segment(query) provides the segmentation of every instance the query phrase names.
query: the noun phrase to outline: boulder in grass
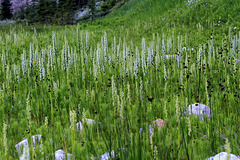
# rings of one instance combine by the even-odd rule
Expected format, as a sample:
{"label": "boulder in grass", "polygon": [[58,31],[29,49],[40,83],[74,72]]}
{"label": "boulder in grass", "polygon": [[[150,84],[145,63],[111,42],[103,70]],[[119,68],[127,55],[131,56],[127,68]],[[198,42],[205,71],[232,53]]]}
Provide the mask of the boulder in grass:
{"label": "boulder in grass", "polygon": [[94,120],[85,118],[86,119],[83,119],[76,124],[76,129],[80,131],[82,131],[84,129],[84,125],[91,125],[95,124],[95,121]]}
{"label": "boulder in grass", "polygon": [[[118,157],[118,155],[114,150],[112,150],[110,155],[110,152],[105,153],[99,157],[101,158],[99,159],[102,160],[107,160],[114,159]],[[96,157],[93,159],[98,160],[99,158]],[[125,153],[125,149],[123,148],[122,149]],[[119,150],[121,150],[120,148]]]}
{"label": "boulder in grass", "polygon": [[184,47],[183,46],[182,51],[186,51],[187,49],[188,48]]}
{"label": "boulder in grass", "polygon": [[30,159],[29,156],[29,148],[27,147],[23,147],[23,151],[21,157],[20,155],[20,160],[29,160]]}
{"label": "boulder in grass", "polygon": [[204,115],[208,115],[207,116],[210,120],[211,113],[212,115],[212,110],[207,106],[203,104],[197,103],[190,105],[189,106],[186,112],[184,113],[187,114],[192,114],[200,116],[201,120],[203,120]]}
{"label": "boulder in grass", "polygon": [[55,160],[66,160],[64,159],[69,160],[70,160],[73,155],[68,153],[67,155],[63,150],[57,150],[55,153]]}
{"label": "boulder in grass", "polygon": [[239,64],[239,60],[237,59],[235,59],[236,63]]}
{"label": "boulder in grass", "polygon": [[192,48],[183,47],[182,50],[183,51],[190,51],[188,50],[194,51],[194,49]]}
{"label": "boulder in grass", "polygon": [[154,127],[156,126],[159,130],[160,129],[164,126],[166,125],[164,121],[165,120],[160,119],[156,119],[158,120],[153,121],[153,124],[150,124],[149,127],[149,133],[151,136],[153,128]]}
{"label": "boulder in grass", "polygon": [[143,130],[143,128],[140,128],[139,131],[140,134]]}
{"label": "boulder in grass", "polygon": [[178,59],[178,55],[174,54],[176,55],[165,55],[165,59],[168,60],[177,60]]}
{"label": "boulder in grass", "polygon": [[155,123],[157,126],[157,128],[161,128],[161,127],[165,126],[165,124],[164,120],[160,119],[157,119],[157,120],[152,123]]}
{"label": "boulder in grass", "polygon": [[[25,139],[19,143],[15,145],[15,147],[17,150],[21,160],[22,159],[28,160],[29,158],[29,146],[28,139]],[[32,137],[33,147],[35,148],[38,142],[38,144],[39,144],[42,137],[42,135],[33,135]],[[50,138],[49,140],[52,142],[53,142]],[[55,149],[57,148],[55,144]],[[21,148],[22,146],[22,150],[21,152]]]}
{"label": "boulder in grass", "polygon": [[[15,147],[17,150],[19,155],[21,155],[21,146],[23,146],[23,149],[26,153],[26,150],[24,148],[28,148],[29,146],[28,139],[24,139],[24,140],[15,145]],[[39,144],[40,142],[40,138],[41,140],[42,135],[34,135],[32,136],[33,142],[33,147],[36,147],[36,141],[37,139]]]}
{"label": "boulder in grass", "polygon": [[[105,153],[104,154],[100,156],[101,160],[108,160],[112,158],[112,160],[115,156],[114,150],[111,151],[111,156],[109,152]],[[117,155],[116,156],[117,158]]]}
{"label": "boulder in grass", "polygon": [[16,21],[12,20],[2,20],[4,21],[0,21],[0,24],[3,25],[7,25],[16,23]]}
{"label": "boulder in grass", "polygon": [[[213,157],[211,157],[205,160],[227,160],[227,152],[222,152],[218,154]],[[229,160],[240,160],[240,158],[232,154],[229,155]]]}

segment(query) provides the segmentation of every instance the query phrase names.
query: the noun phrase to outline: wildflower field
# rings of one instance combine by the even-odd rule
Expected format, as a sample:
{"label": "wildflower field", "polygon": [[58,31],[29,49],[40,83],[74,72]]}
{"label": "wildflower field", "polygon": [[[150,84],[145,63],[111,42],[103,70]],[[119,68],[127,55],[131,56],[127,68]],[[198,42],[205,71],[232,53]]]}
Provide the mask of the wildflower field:
{"label": "wildflower field", "polygon": [[[103,19],[71,26],[41,26],[32,27],[19,25],[0,26],[0,131],[0,159],[57,159],[57,155],[64,152],[66,159],[84,160],[89,159],[146,159],[185,159],[198,160],[207,159],[221,152],[226,152],[229,159],[230,153],[239,156],[240,150],[240,59],[240,1],[234,0],[176,1],[172,2],[165,0],[131,0],[120,8]],[[208,109],[193,113],[194,108],[203,106]]]}

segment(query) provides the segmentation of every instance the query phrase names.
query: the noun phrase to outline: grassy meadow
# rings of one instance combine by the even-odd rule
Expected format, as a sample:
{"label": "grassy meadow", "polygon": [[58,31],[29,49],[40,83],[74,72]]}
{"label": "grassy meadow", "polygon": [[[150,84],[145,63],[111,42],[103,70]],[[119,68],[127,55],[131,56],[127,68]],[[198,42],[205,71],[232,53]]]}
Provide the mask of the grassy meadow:
{"label": "grassy meadow", "polygon": [[[103,18],[70,26],[35,26],[13,25],[0,26],[0,140],[0,159],[14,160],[21,158],[15,146],[25,138],[29,141],[29,159],[54,159],[54,152],[59,149],[71,154],[74,160],[98,159],[103,154],[112,150],[118,151],[118,158],[123,159],[179,159],[202,160],[226,151],[240,157],[240,72],[239,68],[240,50],[240,0],[202,0],[198,1],[168,0],[129,0],[122,6]],[[195,103],[205,104],[212,109],[212,117],[202,120],[197,116],[185,114],[187,107]],[[159,118],[164,120],[166,125],[159,129],[155,126],[150,134],[149,125]],[[85,122],[81,131],[76,128],[76,123],[86,118],[94,120],[95,124],[89,125]],[[41,141],[33,148],[32,135],[42,135]],[[165,59],[166,55],[177,55],[175,59]]]}

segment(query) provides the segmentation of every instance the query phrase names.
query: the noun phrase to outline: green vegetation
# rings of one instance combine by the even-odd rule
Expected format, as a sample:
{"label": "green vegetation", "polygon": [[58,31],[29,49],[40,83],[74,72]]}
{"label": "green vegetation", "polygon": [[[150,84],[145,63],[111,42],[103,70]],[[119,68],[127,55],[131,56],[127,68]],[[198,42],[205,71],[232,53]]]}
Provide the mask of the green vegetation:
{"label": "green vegetation", "polygon": [[112,13],[101,19],[85,24],[87,30],[88,29],[97,30],[97,28],[113,30],[120,34],[117,36],[122,36],[131,41],[131,40],[135,41],[140,45],[143,36],[147,41],[151,41],[153,33],[166,34],[170,34],[174,31],[176,35],[185,33],[191,36],[191,46],[198,47],[199,43],[205,43],[212,33],[215,35],[215,40],[219,46],[225,35],[228,35],[229,27],[233,28],[239,26],[240,26],[239,17],[240,19],[239,5],[239,1],[235,0],[216,0],[212,1],[206,0],[197,1],[189,4],[184,0],[171,1],[167,0],[132,0],[125,3],[121,8],[114,11]]}
{"label": "green vegetation", "polygon": [[[90,157],[98,157],[104,153],[123,148],[127,150],[126,154],[119,150],[120,159],[205,159],[225,150],[239,156],[240,152],[239,104],[240,92],[240,77],[239,63],[235,60],[240,58],[240,34],[239,30],[240,4],[239,0],[203,0],[191,3],[181,0],[130,0],[125,3],[119,3],[120,8],[114,10],[105,17],[71,26],[1,26],[0,35],[1,62],[0,69],[0,124],[0,158],[5,159],[18,159],[19,155],[15,146],[26,137],[30,143],[30,159],[42,159],[47,157],[53,159],[53,154],[58,148],[72,154],[74,159],[90,159]],[[202,120],[197,116],[185,114],[184,110],[190,105],[198,102],[209,106],[213,112],[211,118]],[[84,124],[83,131],[78,131],[74,126],[84,118],[92,119],[96,122],[101,122],[100,127],[96,124],[90,125]],[[158,118],[164,119],[166,125],[159,129],[155,126],[151,135],[149,131],[149,125]],[[34,150],[30,136],[39,134],[43,136],[42,141]],[[177,55],[177,60],[165,59],[165,55]],[[57,146],[56,150],[53,143],[49,143],[49,137]],[[138,133],[141,127],[143,132]]]}

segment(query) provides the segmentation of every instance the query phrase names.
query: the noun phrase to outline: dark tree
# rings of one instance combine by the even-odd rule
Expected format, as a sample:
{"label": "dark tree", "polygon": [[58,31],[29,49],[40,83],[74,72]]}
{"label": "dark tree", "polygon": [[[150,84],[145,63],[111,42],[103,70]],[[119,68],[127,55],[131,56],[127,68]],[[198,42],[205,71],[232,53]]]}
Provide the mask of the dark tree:
{"label": "dark tree", "polygon": [[79,9],[87,5],[89,1],[90,0],[77,0],[78,2]]}
{"label": "dark tree", "polygon": [[51,24],[53,21],[55,14],[56,6],[56,2],[52,0],[39,0],[37,6],[36,5],[37,11],[37,21],[45,24]]}
{"label": "dark tree", "polygon": [[91,15],[91,19],[94,20],[94,16],[96,8],[96,1],[94,0],[89,0],[88,2],[88,6],[90,10]]}
{"label": "dark tree", "polygon": [[36,23],[37,22],[38,14],[37,6],[37,2],[36,0],[32,0],[30,4],[29,1],[30,0],[27,0],[25,6],[22,6],[26,9],[23,9],[24,17],[25,20],[30,24]]}
{"label": "dark tree", "polygon": [[58,7],[58,14],[57,14],[59,19],[60,19],[62,25],[67,24],[73,24],[74,22],[73,16],[74,18],[75,11],[78,7],[78,1],[74,0],[59,0]]}
{"label": "dark tree", "polygon": [[3,0],[1,6],[2,7],[1,11],[1,15],[2,19],[11,19],[13,15],[12,16],[12,11],[11,7],[12,5],[10,1],[11,0]]}

